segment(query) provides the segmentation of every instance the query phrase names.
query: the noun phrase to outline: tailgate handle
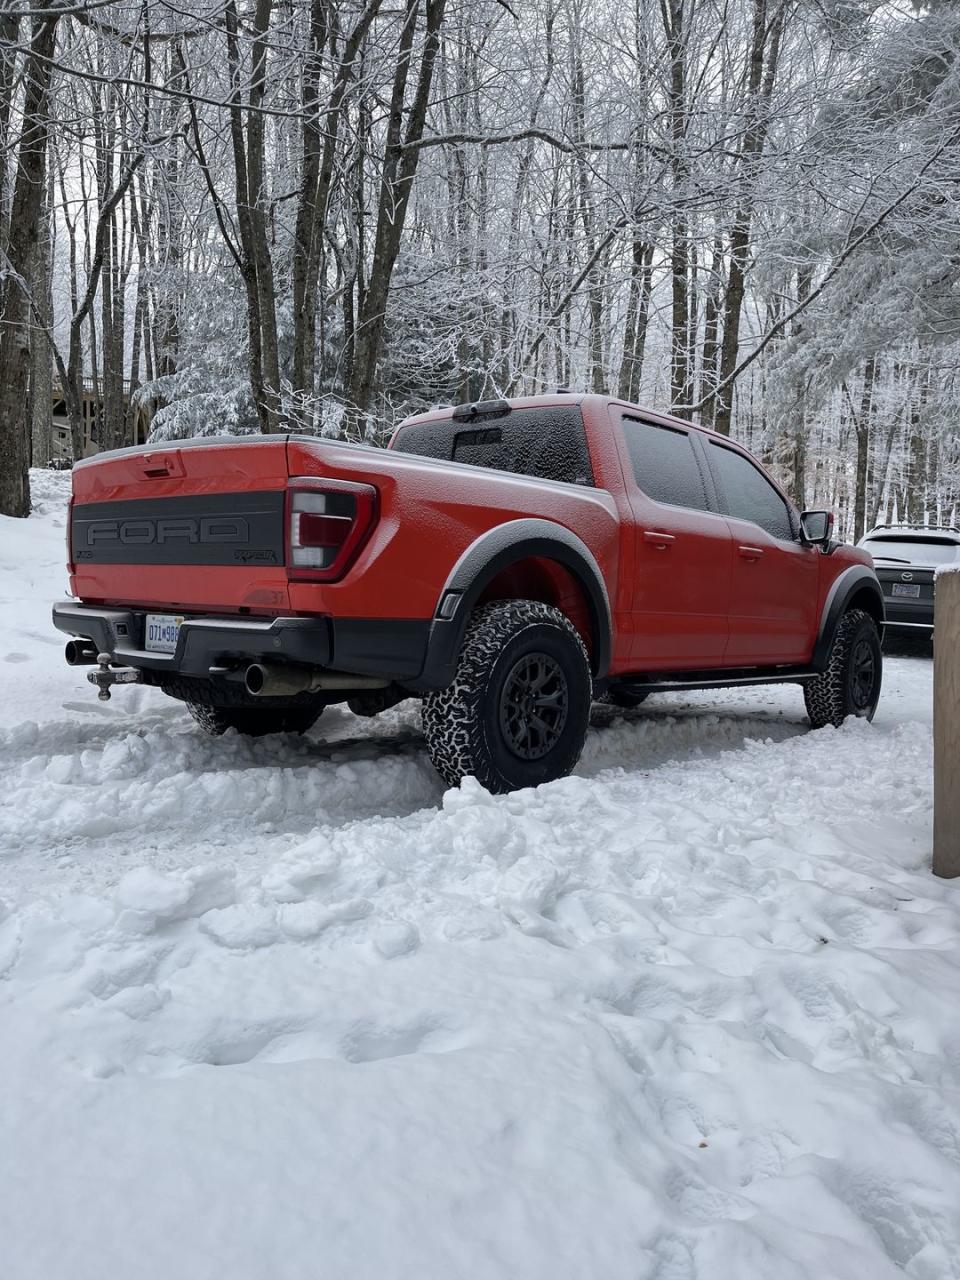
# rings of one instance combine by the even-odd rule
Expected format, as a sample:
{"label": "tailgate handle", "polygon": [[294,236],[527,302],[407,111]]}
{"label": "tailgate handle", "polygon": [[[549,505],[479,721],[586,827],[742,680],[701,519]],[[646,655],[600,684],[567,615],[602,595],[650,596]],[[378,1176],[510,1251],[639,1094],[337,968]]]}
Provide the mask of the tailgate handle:
{"label": "tailgate handle", "polygon": [[179,449],[155,454],[145,454],[140,457],[135,465],[142,479],[183,478],[185,471],[180,451]]}

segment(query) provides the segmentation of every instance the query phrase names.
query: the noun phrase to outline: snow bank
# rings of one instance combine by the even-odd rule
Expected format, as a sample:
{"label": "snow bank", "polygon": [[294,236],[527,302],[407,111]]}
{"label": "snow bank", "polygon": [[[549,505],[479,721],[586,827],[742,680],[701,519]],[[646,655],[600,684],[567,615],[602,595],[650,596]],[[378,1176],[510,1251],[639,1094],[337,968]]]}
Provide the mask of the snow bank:
{"label": "snow bank", "polygon": [[0,745],[6,802],[0,814],[0,1231],[5,1280],[199,1279],[608,1280],[949,1280],[960,1247],[960,914],[955,886],[930,877],[930,662],[893,658],[877,723],[806,733],[796,689],[655,699],[627,717],[601,707],[578,776],[514,796],[493,798],[471,783],[445,795],[426,763],[410,704],[373,723],[331,711],[307,740],[203,739],[172,701],[122,690],[106,710],[59,669],[60,644],[33,644],[51,587],[53,526],[63,509],[56,502],[15,532],[23,563],[2,568],[11,651],[26,652],[43,686],[21,690],[17,665],[0,662]]}

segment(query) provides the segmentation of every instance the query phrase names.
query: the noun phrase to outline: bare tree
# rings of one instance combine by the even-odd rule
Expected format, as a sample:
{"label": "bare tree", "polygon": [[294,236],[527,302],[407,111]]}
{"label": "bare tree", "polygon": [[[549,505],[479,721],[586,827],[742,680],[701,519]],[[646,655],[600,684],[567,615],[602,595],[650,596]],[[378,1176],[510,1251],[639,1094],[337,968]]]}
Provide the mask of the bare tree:
{"label": "bare tree", "polygon": [[30,495],[28,469],[32,425],[25,412],[29,389],[33,283],[36,270],[45,178],[45,160],[49,126],[51,73],[58,18],[40,13],[32,19],[30,43],[24,57],[23,78],[22,131],[17,151],[16,174],[3,268],[0,280],[0,415],[0,514],[23,516],[30,514]]}

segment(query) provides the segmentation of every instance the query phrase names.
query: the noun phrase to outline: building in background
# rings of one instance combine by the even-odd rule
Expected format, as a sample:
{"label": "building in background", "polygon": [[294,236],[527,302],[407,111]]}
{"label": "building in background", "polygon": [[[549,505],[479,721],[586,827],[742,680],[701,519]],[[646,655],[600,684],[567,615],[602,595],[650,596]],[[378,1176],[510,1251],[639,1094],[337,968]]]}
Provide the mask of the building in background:
{"label": "building in background", "polygon": [[[69,419],[65,400],[59,382],[54,380],[52,391],[52,410],[50,458],[53,463],[70,462],[72,457]],[[83,426],[83,458],[99,452],[98,429],[103,409],[103,401],[97,385],[91,380],[84,380],[82,404]],[[153,416],[151,406],[147,404],[139,404],[133,409],[129,445],[146,444]],[[130,415],[130,401],[129,382],[124,382],[123,403],[126,414]]]}

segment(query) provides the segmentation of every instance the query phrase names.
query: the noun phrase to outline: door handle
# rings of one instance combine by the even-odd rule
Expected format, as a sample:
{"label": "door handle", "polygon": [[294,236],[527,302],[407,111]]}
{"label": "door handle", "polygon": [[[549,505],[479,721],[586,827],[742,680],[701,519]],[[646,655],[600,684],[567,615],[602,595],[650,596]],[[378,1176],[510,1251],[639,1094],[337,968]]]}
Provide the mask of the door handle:
{"label": "door handle", "polygon": [[654,545],[658,550],[667,550],[676,540],[675,536],[665,533],[651,530],[643,532],[643,540]]}
{"label": "door handle", "polygon": [[739,548],[739,555],[743,558],[749,560],[758,560],[763,556],[764,552],[762,548],[748,545],[741,545]]}

